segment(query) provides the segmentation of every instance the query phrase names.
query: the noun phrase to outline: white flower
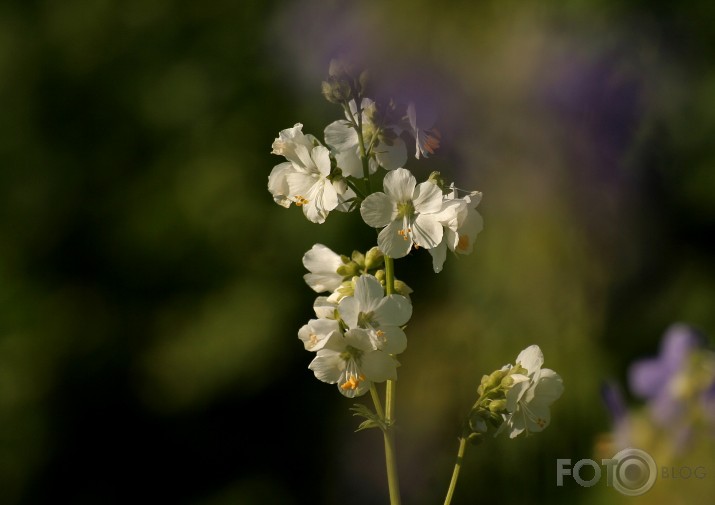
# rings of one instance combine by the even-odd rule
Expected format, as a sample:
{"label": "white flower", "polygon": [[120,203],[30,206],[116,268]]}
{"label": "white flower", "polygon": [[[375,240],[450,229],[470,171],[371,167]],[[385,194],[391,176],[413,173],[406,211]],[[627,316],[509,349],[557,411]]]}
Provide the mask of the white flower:
{"label": "white flower", "polygon": [[414,176],[405,168],[399,168],[385,175],[383,183],[384,193],[378,192],[369,195],[361,204],[361,215],[367,224],[376,228],[385,227],[378,235],[378,246],[383,253],[394,258],[403,257],[410,251],[413,245],[430,249],[439,245],[443,237],[443,226],[438,220],[437,214],[442,210],[443,199],[441,190],[429,180],[418,185]]}
{"label": "white flower", "polygon": [[410,319],[412,312],[412,307],[408,299],[400,295],[391,295],[385,296],[383,288],[378,279],[371,275],[367,274],[359,277],[355,282],[354,296],[346,297],[339,302],[338,311],[341,318],[350,329],[358,328],[366,330],[374,349],[379,349],[391,354],[399,354],[405,350],[407,343],[406,335],[400,327]]}
{"label": "white flower", "polygon": [[332,319],[312,319],[300,329],[298,333],[298,337],[304,344],[305,349],[311,351],[317,351],[323,348],[327,345],[331,338],[336,338],[340,336],[340,330],[339,321]]}
{"label": "white flower", "polygon": [[506,394],[507,403],[506,408],[508,414],[502,414],[504,422],[497,433],[504,429],[508,430],[510,438],[514,438],[523,432],[539,432],[546,428],[550,422],[550,405],[562,395],[564,388],[562,379],[557,373],[550,369],[541,368],[544,361],[543,353],[537,345],[531,345],[520,353],[517,357],[516,364],[526,369],[526,374],[515,373],[511,375],[515,382]]}
{"label": "white flower", "polygon": [[343,280],[343,276],[337,273],[337,269],[344,264],[343,263],[341,256],[322,244],[315,244],[311,249],[304,254],[302,261],[305,268],[311,272],[304,275],[304,279],[308,286],[318,293],[325,292],[333,292],[340,286]]}
{"label": "white flower", "polygon": [[468,254],[473,250],[473,245],[477,235],[483,228],[483,219],[476,209],[482,197],[480,192],[472,192],[462,198],[457,198],[457,190],[452,186],[452,192],[445,196],[443,208],[436,217],[443,227],[444,231],[442,240],[438,246],[429,250],[433,258],[433,268],[436,273],[441,272],[446,256],[447,248],[455,253]]}
{"label": "white flower", "polygon": [[289,194],[296,205],[301,206],[306,217],[311,221],[317,223],[323,223],[329,212],[337,207],[339,203],[338,193],[337,189],[328,178],[331,170],[329,151],[323,146],[314,146],[310,152],[304,146],[297,146],[295,150],[302,163],[302,167],[294,172],[286,174],[286,179]]}
{"label": "white flower", "polygon": [[304,213],[309,220],[316,223],[323,223],[329,212],[339,207],[341,211],[348,209],[344,204],[346,200],[355,196],[344,180],[339,178],[331,179],[331,166],[329,150],[323,146],[311,135],[304,135],[301,130],[303,126],[299,123],[292,128],[281,131],[278,138],[274,140],[272,153],[284,156],[288,161],[275,166],[268,177],[268,188],[277,204],[287,208],[293,203],[303,207]]}
{"label": "white flower", "polygon": [[[325,128],[324,134],[326,143],[334,150],[337,163],[344,175],[360,178],[364,175],[361,161],[358,134],[348,120],[339,120],[332,123]],[[403,166],[407,159],[406,146],[401,139],[395,138],[390,146],[377,140],[373,148],[377,162],[370,158],[369,173],[374,173],[377,169],[378,164],[382,166],[388,171]],[[374,104],[372,100],[364,98],[361,103],[361,111],[357,110],[356,101],[350,100],[349,106],[354,118],[362,120],[363,137],[365,144],[369,143],[376,127],[370,121],[368,115],[363,112]]]}
{"label": "white flower", "polygon": [[273,196],[275,202],[284,207],[288,208],[293,201],[289,196],[289,190],[287,182],[287,175],[295,172],[302,166],[302,162],[296,152],[296,147],[301,146],[307,150],[311,150],[314,146],[319,144],[316,138],[311,134],[306,135],[302,133],[302,124],[298,123],[292,128],[282,130],[272,144],[272,154],[284,156],[288,161],[275,166],[269,176],[268,188]]}
{"label": "white flower", "polygon": [[396,369],[398,362],[384,351],[374,349],[366,331],[359,329],[348,330],[342,337],[331,338],[329,344],[319,351],[309,366],[319,380],[332,384],[337,383],[340,393],[351,398],[361,395],[368,391],[373,382],[382,382],[386,380],[395,380],[397,376]]}
{"label": "white flower", "polygon": [[407,118],[410,126],[410,130],[416,141],[416,149],[415,156],[418,160],[421,156],[426,158],[429,154],[433,154],[440,144],[440,135],[439,131],[433,128],[434,119],[425,114],[418,117],[414,103],[410,102],[407,108]]}

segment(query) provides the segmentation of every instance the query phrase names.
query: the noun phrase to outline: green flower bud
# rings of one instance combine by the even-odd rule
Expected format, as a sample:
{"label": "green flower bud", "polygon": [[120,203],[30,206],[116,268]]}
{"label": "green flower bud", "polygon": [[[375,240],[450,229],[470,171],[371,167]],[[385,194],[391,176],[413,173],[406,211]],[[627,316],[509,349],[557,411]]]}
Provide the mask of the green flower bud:
{"label": "green flower bud", "polygon": [[380,269],[382,270],[377,270],[374,275],[384,286],[385,275],[386,275],[384,270]]}
{"label": "green flower bud", "polygon": [[503,370],[496,370],[491,375],[482,377],[482,382],[483,390],[486,392],[493,389],[498,387],[501,383],[502,379],[507,375],[507,371]]}
{"label": "green flower bud", "polygon": [[365,263],[364,265],[367,270],[370,270],[382,266],[384,259],[383,254],[377,246],[376,246],[367,251],[365,258]]}
{"label": "green flower bud", "polygon": [[513,377],[509,376],[507,376],[502,379],[500,383],[500,387],[503,389],[509,389],[513,386],[514,382],[514,381]]}
{"label": "green flower bud", "polygon": [[361,269],[365,269],[365,255],[358,251],[353,251],[352,256],[352,261],[358,265]]}
{"label": "green flower bud", "polygon": [[321,91],[323,95],[329,103],[341,104],[345,103],[354,98],[353,89],[348,81],[329,76],[328,80],[322,82],[321,87]]}
{"label": "green flower bud", "polygon": [[340,266],[336,271],[339,275],[345,277],[352,277],[360,273],[360,266],[356,263],[353,260],[348,263]]}
{"label": "green flower bud", "polygon": [[433,171],[428,178],[428,180],[440,188],[444,195],[450,191],[446,186],[445,182],[439,171]]}
{"label": "green flower bud", "polygon": [[494,400],[489,403],[489,410],[494,413],[498,413],[505,410],[506,409],[506,405],[507,403],[505,399],[497,399],[499,400]]}
{"label": "green flower bud", "polygon": [[394,284],[395,289],[396,293],[397,293],[408,298],[409,298],[409,296],[413,291],[407,284],[399,280],[395,279]]}

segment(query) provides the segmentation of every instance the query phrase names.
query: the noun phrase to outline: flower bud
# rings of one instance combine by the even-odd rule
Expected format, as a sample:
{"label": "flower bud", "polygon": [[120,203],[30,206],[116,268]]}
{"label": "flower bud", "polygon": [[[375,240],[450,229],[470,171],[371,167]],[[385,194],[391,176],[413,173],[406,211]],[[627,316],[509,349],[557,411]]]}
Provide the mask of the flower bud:
{"label": "flower bud", "polygon": [[352,261],[361,267],[361,268],[365,268],[365,255],[358,251],[353,251],[352,256]]}
{"label": "flower bud", "polygon": [[509,376],[506,376],[501,380],[500,387],[504,389],[510,389],[513,385],[515,381],[514,381],[513,377]]}
{"label": "flower bud", "polygon": [[365,269],[370,270],[382,266],[384,258],[383,254],[378,247],[374,246],[368,251],[365,256]]}
{"label": "flower bud", "polygon": [[503,370],[497,370],[488,376],[483,376],[481,384],[485,392],[495,388],[499,386],[507,373],[507,371]]}
{"label": "flower bud", "polygon": [[489,406],[489,410],[494,413],[498,413],[505,410],[506,409],[506,405],[507,403],[505,399],[497,399],[499,400],[494,400],[490,402]]}
{"label": "flower bud", "polygon": [[353,90],[349,82],[331,77],[321,83],[321,92],[328,102],[338,104],[343,104],[354,98]]}
{"label": "flower bud", "polygon": [[413,291],[407,284],[399,280],[395,279],[394,284],[396,294],[397,293],[408,298],[409,298],[409,296]]}
{"label": "flower bud", "polygon": [[441,189],[444,195],[450,191],[446,186],[445,182],[439,171],[434,171],[428,176],[428,181],[434,184]]}
{"label": "flower bud", "polygon": [[351,261],[346,264],[338,267],[336,272],[340,275],[344,277],[352,277],[360,273],[360,267],[355,261]]}

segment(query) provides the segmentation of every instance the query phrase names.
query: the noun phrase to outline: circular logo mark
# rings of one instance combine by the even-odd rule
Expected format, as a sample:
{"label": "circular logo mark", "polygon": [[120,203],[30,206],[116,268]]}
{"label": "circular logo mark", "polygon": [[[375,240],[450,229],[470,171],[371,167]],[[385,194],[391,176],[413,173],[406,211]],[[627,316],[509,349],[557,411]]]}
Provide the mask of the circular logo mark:
{"label": "circular logo mark", "polygon": [[648,491],[654,485],[657,475],[657,467],[655,461],[647,452],[633,448],[627,448],[617,453],[613,458],[616,462],[614,469],[613,487],[622,494],[629,496],[638,496]]}

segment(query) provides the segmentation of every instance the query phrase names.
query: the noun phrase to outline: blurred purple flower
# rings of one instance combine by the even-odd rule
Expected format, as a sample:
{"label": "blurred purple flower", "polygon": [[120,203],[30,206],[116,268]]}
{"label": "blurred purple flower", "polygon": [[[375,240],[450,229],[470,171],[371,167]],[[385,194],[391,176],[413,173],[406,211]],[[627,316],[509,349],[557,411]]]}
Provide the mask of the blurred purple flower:
{"label": "blurred purple flower", "polygon": [[612,425],[613,443],[619,448],[625,448],[631,445],[630,440],[628,417],[628,410],[621,387],[614,381],[603,382],[601,389],[601,395],[607,410],[611,414]]}
{"label": "blurred purple flower", "polygon": [[660,352],[657,357],[640,360],[631,365],[629,372],[629,383],[630,389],[635,395],[648,400],[652,415],[654,420],[662,425],[669,424],[675,420],[683,410],[682,401],[674,395],[671,385],[671,380],[687,365],[687,361],[692,351],[701,346],[701,340],[698,334],[689,326],[682,324],[674,324],[666,332],[661,343]]}

